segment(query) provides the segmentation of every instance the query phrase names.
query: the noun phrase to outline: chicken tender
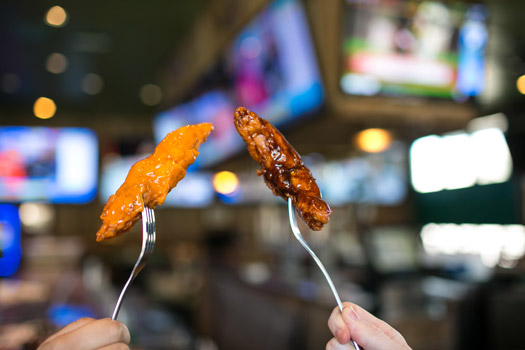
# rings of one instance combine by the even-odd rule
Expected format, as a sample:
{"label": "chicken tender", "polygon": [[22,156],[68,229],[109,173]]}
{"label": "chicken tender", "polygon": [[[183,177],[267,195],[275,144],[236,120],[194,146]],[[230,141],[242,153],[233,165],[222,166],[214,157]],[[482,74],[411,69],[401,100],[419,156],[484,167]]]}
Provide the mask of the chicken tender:
{"label": "chicken tender", "polygon": [[203,123],[184,126],[168,134],[156,147],[154,153],[144,159],[139,161],[132,166],[123,184],[108,200],[100,217],[103,223],[96,235],[97,242],[120,235],[130,230],[139,219],[145,205],[152,209],[163,204],[167,195],[186,174],[186,170],[195,160],[199,154],[198,149],[206,140],[213,128],[211,123]]}
{"label": "chicken tender", "polygon": [[234,113],[234,123],[237,130],[247,145],[248,151],[252,158],[258,162],[261,166],[257,173],[263,176],[265,182],[274,194],[284,199],[291,198],[294,205],[307,225],[313,230],[319,231],[329,220],[331,210],[327,203],[322,200],[320,191],[310,171],[304,164],[300,156],[279,131],[266,120],[261,118],[254,113],[243,107],[239,107]]}

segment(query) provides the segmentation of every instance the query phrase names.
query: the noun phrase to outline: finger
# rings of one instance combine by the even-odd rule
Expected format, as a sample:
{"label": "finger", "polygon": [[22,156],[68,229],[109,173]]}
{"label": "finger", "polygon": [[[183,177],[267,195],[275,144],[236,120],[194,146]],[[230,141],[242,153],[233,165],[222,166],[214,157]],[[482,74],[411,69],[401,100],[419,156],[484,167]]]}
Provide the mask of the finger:
{"label": "finger", "polygon": [[405,340],[401,334],[386,322],[376,317],[364,309],[355,304],[346,302],[342,304],[344,305],[343,314],[343,319],[345,323],[353,321],[351,320],[361,319],[373,325],[384,333],[389,337],[395,341],[406,344]]}
{"label": "finger", "polygon": [[326,348],[326,350],[355,350],[354,346],[349,343],[342,344],[338,342],[339,341],[335,338],[333,338],[327,343]]}
{"label": "finger", "polygon": [[338,307],[335,307],[330,316],[328,320],[328,325],[329,329],[334,336],[340,344],[345,344],[349,342],[350,338],[350,334],[346,325],[342,317],[341,312]]}
{"label": "finger", "polygon": [[102,347],[97,349],[98,350],[130,350],[130,348],[128,344],[124,343],[115,343],[117,344],[113,344]]}
{"label": "finger", "polygon": [[44,343],[51,341],[57,337],[67,333],[75,330],[85,325],[94,321],[95,321],[93,318],[85,317],[77,320],[71,323],[63,328],[59,331],[47,338]]}
{"label": "finger", "polygon": [[391,350],[402,349],[406,349],[407,347],[402,337],[403,341],[398,341],[400,340],[392,336],[392,332],[393,328],[387,325],[387,332],[383,331],[384,325],[378,326],[380,320],[374,318],[374,323],[368,322],[366,319],[360,318],[356,311],[357,310],[353,307],[348,307],[343,310],[343,318],[350,331],[351,338],[355,341],[362,347],[366,349],[387,349]]}
{"label": "finger", "polygon": [[70,349],[83,350],[96,349],[113,344],[120,343],[129,343],[130,339],[129,331],[123,323],[109,319],[103,319],[91,322],[71,332],[60,335],[53,340],[53,349]]}

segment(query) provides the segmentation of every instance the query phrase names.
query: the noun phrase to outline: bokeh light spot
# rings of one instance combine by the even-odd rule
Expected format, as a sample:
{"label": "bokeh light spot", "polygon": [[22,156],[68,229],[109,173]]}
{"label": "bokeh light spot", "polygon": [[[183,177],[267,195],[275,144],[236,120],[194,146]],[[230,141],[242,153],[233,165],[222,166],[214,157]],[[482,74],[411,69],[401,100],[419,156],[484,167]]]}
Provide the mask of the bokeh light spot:
{"label": "bokeh light spot", "polygon": [[66,12],[62,7],[58,6],[52,6],[48,11],[45,18],[45,23],[53,27],[60,27],[64,26],[67,22],[68,18],[68,16]]}
{"label": "bokeh light spot", "polygon": [[98,75],[93,73],[88,73],[90,74],[86,74],[82,81],[82,85],[81,87],[83,92],[90,95],[94,95],[98,94],[102,91],[104,84],[102,77]]}
{"label": "bokeh light spot", "polygon": [[523,75],[518,78],[516,83],[518,91],[522,94],[525,94],[525,75]]}
{"label": "bokeh light spot", "polygon": [[152,84],[145,84],[141,89],[139,95],[142,102],[146,105],[150,106],[154,106],[160,103],[162,99],[163,95],[162,90],[158,85]]}
{"label": "bokeh light spot", "polygon": [[37,118],[44,119],[48,119],[52,117],[53,117],[56,112],[56,107],[55,102],[51,99],[45,97],[41,97],[36,100],[36,101],[33,108],[34,114]]}
{"label": "bokeh light spot", "polygon": [[234,173],[227,171],[222,171],[215,174],[213,180],[213,184],[214,188],[217,192],[221,194],[228,195],[234,193],[238,189],[239,183],[238,177]]}
{"label": "bokeh light spot", "polygon": [[360,132],[356,135],[355,140],[357,147],[362,150],[366,152],[374,153],[378,153],[384,151],[389,148],[392,142],[392,136],[390,132],[386,130],[382,129],[374,128],[370,128],[372,129],[367,129]]}
{"label": "bokeh light spot", "polygon": [[59,74],[64,72],[67,68],[68,63],[67,59],[63,54],[57,53],[53,53],[48,56],[48,58],[46,61],[46,69],[50,72],[55,74]]}

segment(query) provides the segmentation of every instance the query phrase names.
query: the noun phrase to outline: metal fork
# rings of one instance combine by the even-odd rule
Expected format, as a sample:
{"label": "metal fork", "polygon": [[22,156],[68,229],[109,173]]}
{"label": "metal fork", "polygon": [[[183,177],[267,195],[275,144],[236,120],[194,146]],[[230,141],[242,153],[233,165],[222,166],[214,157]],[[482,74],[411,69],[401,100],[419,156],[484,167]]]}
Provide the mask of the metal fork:
{"label": "metal fork", "polygon": [[[288,198],[288,206],[289,220],[292,231],[295,237],[299,242],[311,256],[317,264],[324,276],[327,281],[336,300],[338,307],[342,313],[343,305],[336,289],[329,274],[320,260],[307,243],[304,239],[299,229],[295,215],[295,209],[292,202],[292,198]],[[353,340],[351,340],[356,350],[361,350],[357,343]]]}
{"label": "metal fork", "polygon": [[125,295],[130,285],[146,264],[150,255],[151,255],[154,249],[156,238],[156,231],[154,211],[144,205],[144,209],[142,213],[143,238],[141,251],[138,259],[134,266],[130,276],[123,288],[118,299],[112,316],[112,320],[116,320]]}

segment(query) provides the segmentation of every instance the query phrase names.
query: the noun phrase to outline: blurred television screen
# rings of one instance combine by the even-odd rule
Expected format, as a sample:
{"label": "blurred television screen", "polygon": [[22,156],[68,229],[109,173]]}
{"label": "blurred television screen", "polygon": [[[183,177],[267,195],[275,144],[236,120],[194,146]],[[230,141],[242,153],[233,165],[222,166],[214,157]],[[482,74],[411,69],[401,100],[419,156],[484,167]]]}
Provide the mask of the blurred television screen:
{"label": "blurred television screen", "polygon": [[56,203],[86,203],[92,201],[96,194],[98,179],[98,137],[92,130],[84,128],[58,128],[15,126],[9,127],[0,127],[0,201],[13,203],[38,200]]}
{"label": "blurred television screen", "polygon": [[479,3],[463,1],[440,2],[436,1],[392,0],[349,0],[344,2],[342,19],[340,87],[345,94],[353,95],[412,96],[464,100],[471,96],[476,96],[483,90],[485,78],[485,49],[488,39],[488,32],[486,22],[488,13],[485,7]]}
{"label": "blurred television screen", "polygon": [[17,206],[10,204],[0,204],[0,277],[7,277],[12,275],[17,271],[20,264],[22,251],[21,240],[21,224]]}
{"label": "blurred television screen", "polygon": [[365,154],[336,161],[329,161],[311,165],[312,171],[317,178],[324,197],[331,205],[343,205],[349,203],[370,203],[387,206],[392,206],[400,204],[407,198],[408,190],[409,175],[406,169],[406,145],[399,141],[392,144],[387,150],[380,153]]}
{"label": "blurred television screen", "polygon": [[205,86],[206,92],[195,98],[158,114],[153,122],[156,142],[160,142],[169,132],[183,125],[204,122],[212,122],[215,127],[207,142],[200,147],[200,154],[193,168],[199,168],[215,164],[228,157],[233,155],[243,148],[243,144],[232,123],[233,114],[236,107],[243,106],[250,109],[277,126],[281,126],[320,107],[325,98],[316,56],[311,38],[305,13],[300,2],[291,0],[279,0],[273,2],[242,29],[223,52],[220,61],[220,83]]}

